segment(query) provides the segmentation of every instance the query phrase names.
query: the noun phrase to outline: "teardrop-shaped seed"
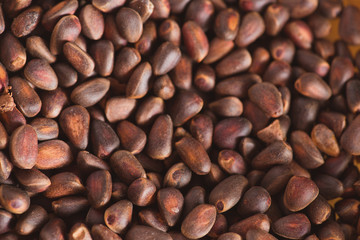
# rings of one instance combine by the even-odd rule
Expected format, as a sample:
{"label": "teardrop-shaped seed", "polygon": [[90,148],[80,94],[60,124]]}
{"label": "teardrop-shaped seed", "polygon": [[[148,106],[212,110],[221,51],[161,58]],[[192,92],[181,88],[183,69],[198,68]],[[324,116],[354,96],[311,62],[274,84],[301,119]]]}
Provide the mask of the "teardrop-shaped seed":
{"label": "teardrop-shaped seed", "polygon": [[288,239],[300,239],[307,235],[310,232],[311,228],[311,224],[308,218],[304,214],[300,213],[295,213],[297,214],[291,214],[287,216],[281,218],[274,222],[273,227],[272,227],[274,232],[278,235],[282,237],[284,237]]}
{"label": "teardrop-shaped seed", "polygon": [[154,70],[154,74],[157,75],[163,75],[167,73],[173,69],[177,65],[180,60],[181,56],[181,52],[179,48],[170,42],[166,42],[159,46],[154,55],[153,59],[153,63],[152,65]]}
{"label": "teardrop-shaped seed", "polygon": [[79,18],[81,25],[82,29],[82,33],[88,38],[92,40],[99,40],[102,36],[104,32],[105,25],[104,20],[104,18],[101,12],[91,4],[88,4],[83,7],[82,8],[79,14]]}
{"label": "teardrop-shaped seed", "polygon": [[47,188],[44,194],[47,198],[58,198],[81,193],[85,191],[85,187],[83,186],[79,177],[73,173],[69,172],[62,172],[51,176],[50,181],[51,179],[51,187]]}
{"label": "teardrop-shaped seed", "polygon": [[296,80],[294,85],[296,90],[303,95],[314,99],[322,101],[327,100],[331,97],[331,90],[330,88],[325,81],[320,78],[317,74],[313,73],[305,73],[302,75]]}
{"label": "teardrop-shaped seed", "polygon": [[88,179],[87,177],[86,187],[88,191],[87,197],[88,195],[89,203],[95,208],[99,208],[107,204],[109,201],[111,197],[112,189],[112,183],[111,176],[110,172],[109,172],[105,170],[98,170],[100,171],[96,171],[89,175]]}
{"label": "teardrop-shaped seed", "polygon": [[155,121],[152,127],[148,136],[149,140],[148,141],[147,149],[147,153],[151,158],[163,160],[171,155],[172,151],[173,124],[169,115],[160,115]]}
{"label": "teardrop-shaped seed", "polygon": [[128,42],[133,43],[137,42],[140,38],[142,34],[143,30],[143,25],[141,17],[138,12],[130,8],[124,7],[118,11],[116,15],[116,19],[117,27],[121,36],[125,38]]}
{"label": "teardrop-shaped seed", "polygon": [[123,233],[126,228],[130,223],[132,218],[133,206],[133,205],[130,201],[126,200],[122,200],[120,201],[115,203],[105,210],[104,216],[104,220],[106,224],[110,229],[116,233]]}
{"label": "teardrop-shaped seed", "polygon": [[49,91],[54,90],[57,88],[58,84],[58,79],[55,72],[47,61],[43,59],[34,59],[30,61],[29,61],[25,67],[24,71],[24,75],[28,81],[37,87],[41,89]]}
{"label": "teardrop-shaped seed", "polygon": [[195,173],[199,175],[204,175],[209,173],[210,171],[211,166],[211,162],[209,157],[207,153],[202,144],[198,141],[191,137],[186,136],[182,138],[182,139],[175,143],[175,146],[177,151],[184,163],[188,165],[191,170]]}
{"label": "teardrop-shaped seed", "polygon": [[209,203],[214,205],[219,213],[226,212],[237,204],[246,188],[248,184],[248,180],[244,176],[240,175],[233,175],[228,177],[215,186],[210,193],[209,198]]}
{"label": "teardrop-shaped seed", "polygon": [[34,166],[36,161],[38,157],[38,142],[37,135],[34,129],[31,125],[26,124],[19,127],[12,133],[10,140],[9,150],[12,163],[16,166],[23,169],[30,169]]}
{"label": "teardrop-shaped seed", "polygon": [[38,230],[47,222],[48,218],[48,214],[46,210],[42,207],[38,205],[33,205],[18,219],[15,228],[16,232],[21,235],[29,235]]}
{"label": "teardrop-shaped seed", "polygon": [[294,212],[299,211],[303,209],[308,206],[311,202],[315,200],[319,193],[319,189],[314,182],[310,179],[305,177],[297,176],[293,176],[289,181],[286,187],[284,194],[284,204],[287,209]]}
{"label": "teardrop-shaped seed", "polygon": [[193,209],[185,218],[182,223],[181,227],[181,231],[184,236],[191,239],[198,239],[203,237],[207,234],[209,233],[215,222],[216,218],[216,209],[213,205],[205,204],[201,204]]}
{"label": "teardrop-shaped seed", "polygon": [[62,111],[59,118],[59,122],[60,126],[72,144],[76,147],[80,149],[85,149],[88,144],[88,140],[90,121],[90,116],[87,110],[83,107],[79,105],[75,105],[67,108]]}
{"label": "teardrop-shaped seed", "polygon": [[115,149],[119,147],[120,143],[120,141],[117,135],[114,130],[108,123],[95,119],[91,121],[90,132],[90,137],[92,145],[93,150],[92,152],[98,157],[103,159],[104,158],[108,157]]}
{"label": "teardrop-shaped seed", "polygon": [[4,209],[5,208],[8,211],[15,214],[21,214],[27,211],[30,205],[30,199],[27,193],[21,189],[17,187],[9,185],[1,185],[0,188],[0,203]]}
{"label": "teardrop-shaped seed", "polygon": [[147,141],[147,137],[144,131],[143,130],[132,123],[128,121],[125,120],[120,122],[117,126],[116,130],[121,142],[122,147],[129,151],[133,154],[137,154],[141,152],[145,146],[145,145]]}
{"label": "teardrop-shaped seed", "polygon": [[318,124],[313,127],[311,134],[311,137],[313,141],[320,151],[324,152],[325,153],[330,156],[336,157],[340,154],[340,150],[335,136],[332,130],[331,130],[326,126],[323,124]]}
{"label": "teardrop-shaped seed", "polygon": [[187,52],[190,57],[197,62],[201,62],[207,55],[209,50],[209,45],[207,37],[201,28],[196,22],[192,21],[188,21],[182,26],[182,31],[184,43],[186,47]]}
{"label": "teardrop-shaped seed", "polygon": [[38,193],[43,192],[52,184],[49,178],[43,173],[35,168],[29,169],[17,169],[17,168],[13,170],[16,177],[20,184],[23,185],[24,189],[29,192],[34,193]]}
{"label": "teardrop-shaped seed", "polygon": [[40,143],[38,147],[38,157],[37,157],[35,166],[39,169],[45,170],[49,169],[53,169],[60,168],[69,164],[72,162],[73,158],[71,150],[68,144],[61,140],[51,140]]}
{"label": "teardrop-shaped seed", "polygon": [[150,64],[151,63],[145,62],[136,67],[136,68],[132,74],[131,75],[127,83],[126,88],[126,95],[128,98],[135,99],[143,98],[147,93],[149,89],[149,85],[150,79],[152,75],[152,68]]}
{"label": "teardrop-shaped seed", "polygon": [[95,63],[94,61],[88,53],[83,50],[73,42],[66,42],[63,47],[63,51],[64,55],[71,65],[80,73],[86,76],[90,75],[94,70],[95,68]]}
{"label": "teardrop-shaped seed", "polygon": [[252,58],[248,50],[244,48],[240,48],[227,55],[217,64],[215,68],[217,76],[221,77],[225,77],[242,72],[246,70],[250,67],[252,62]]}
{"label": "teardrop-shaped seed", "polygon": [[129,184],[139,177],[141,177],[145,178],[145,171],[141,164],[134,155],[127,151],[123,150],[119,150],[112,155],[110,159],[110,163],[114,171],[120,179],[121,180]]}
{"label": "teardrop-shaped seed", "polygon": [[292,148],[294,152],[294,155],[297,161],[304,167],[308,169],[313,169],[318,167],[324,164],[324,160],[321,154],[311,139],[305,132],[301,131],[295,131],[291,133],[291,135],[290,140]]}
{"label": "teardrop-shaped seed", "polygon": [[171,227],[175,225],[179,219],[181,215],[183,207],[184,201],[183,195],[182,194],[178,189],[170,187],[171,188],[164,188],[158,191],[157,196],[157,201],[159,208],[160,213],[161,213],[165,220],[167,224]]}

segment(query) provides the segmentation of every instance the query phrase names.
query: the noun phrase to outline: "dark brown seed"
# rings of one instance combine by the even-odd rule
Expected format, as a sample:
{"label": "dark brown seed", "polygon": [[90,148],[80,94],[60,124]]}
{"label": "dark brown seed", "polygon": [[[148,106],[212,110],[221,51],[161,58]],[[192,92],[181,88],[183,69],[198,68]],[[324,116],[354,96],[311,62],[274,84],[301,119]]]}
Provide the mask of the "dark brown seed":
{"label": "dark brown seed", "polygon": [[139,214],[140,222],[144,224],[145,225],[152,227],[161,231],[165,232],[167,231],[169,227],[166,224],[160,213],[155,210],[151,209],[144,209],[139,212]]}
{"label": "dark brown seed", "polygon": [[192,82],[192,64],[193,64],[191,59],[185,55],[182,55],[182,56],[179,62],[173,70],[170,76],[172,78],[174,85],[178,88],[187,90],[191,88]]}
{"label": "dark brown seed", "polygon": [[316,174],[318,175],[314,176],[314,181],[318,187],[321,195],[325,198],[329,200],[330,199],[334,199],[340,197],[344,192],[344,186],[342,182],[336,178],[328,175],[322,174]]}
{"label": "dark brown seed", "polygon": [[[145,23],[143,27],[143,31],[142,35],[139,40],[135,43],[135,47],[139,52],[139,53],[143,55],[147,55],[153,51],[155,41],[157,38],[157,31],[155,23],[153,21],[149,21]],[[146,0],[146,1],[150,2],[150,0]]]}
{"label": "dark brown seed", "polygon": [[35,166],[39,169],[44,169],[42,170],[50,169],[54,169],[62,167],[67,165],[71,163],[73,159],[71,151],[69,145],[64,142],[65,141],[59,140],[51,140],[40,143],[38,147],[38,157],[37,157]]}
{"label": "dark brown seed", "polygon": [[193,21],[197,23],[204,31],[208,30],[213,19],[215,10],[212,2],[208,0],[194,0],[196,1],[191,1],[188,6],[185,13],[185,20],[188,21]]}
{"label": "dark brown seed", "polygon": [[170,42],[165,42],[157,49],[153,58],[153,63],[152,65],[154,69],[154,74],[157,75],[163,75],[167,73],[173,69],[179,63],[181,55],[180,49]]}
{"label": "dark brown seed", "polygon": [[330,34],[332,26],[330,21],[328,20],[329,19],[324,17],[320,14],[315,14],[317,13],[313,14],[308,18],[308,22],[309,26],[312,30],[316,38],[324,38],[328,36]]}
{"label": "dark brown seed", "polygon": [[215,68],[218,77],[225,77],[242,72],[246,70],[250,67],[252,62],[252,58],[250,54],[247,49],[241,48],[242,49],[238,49],[233,52],[229,54],[218,63]]}
{"label": "dark brown seed", "polygon": [[255,49],[253,54],[252,57],[253,58],[252,61],[251,65],[248,71],[249,71],[249,73],[257,74],[261,74],[262,75],[265,71],[268,64],[270,60],[270,55],[268,50],[262,47],[259,47]]}
{"label": "dark brown seed", "polygon": [[331,97],[331,90],[330,88],[325,81],[320,78],[317,74],[313,73],[304,73],[296,80],[295,84],[295,88],[297,91],[305,96],[318,100],[322,101],[327,100]]}
{"label": "dark brown seed", "polygon": [[154,81],[152,88],[155,95],[163,99],[163,100],[167,100],[173,97],[175,93],[175,87],[172,81],[168,75],[164,75],[159,77]]}
{"label": "dark brown seed", "polygon": [[99,73],[100,75],[104,77],[108,76],[113,72],[114,62],[114,47],[112,42],[108,40],[100,40],[92,44],[90,51],[95,63],[95,71]]}
{"label": "dark brown seed", "polygon": [[322,224],[324,222],[330,217],[331,211],[332,210],[330,204],[326,201],[327,200],[320,195],[306,208],[306,213],[311,222],[318,225],[318,224]]}
{"label": "dark brown seed", "polygon": [[180,91],[182,92],[178,93],[174,100],[172,107],[170,111],[170,115],[173,121],[174,126],[180,126],[190,119],[198,113],[200,112],[203,106],[203,100],[200,96],[193,92],[189,91]]}
{"label": "dark brown seed", "polygon": [[358,221],[359,211],[359,207],[360,203],[357,199],[351,198],[347,198],[349,199],[345,199],[341,200],[335,204],[335,211],[339,216],[341,220],[347,223],[352,224],[356,223]]}
{"label": "dark brown seed", "polygon": [[58,84],[62,87],[70,87],[77,83],[78,77],[78,75],[76,71],[70,65],[66,63],[58,62],[53,65],[53,68],[58,78]]}
{"label": "dark brown seed", "polygon": [[30,199],[27,193],[21,189],[20,188],[8,185],[0,185],[0,205],[8,211],[15,214],[21,214],[27,211],[30,205]]}
{"label": "dark brown seed", "polygon": [[221,121],[215,126],[214,133],[213,141],[218,147],[223,148],[233,149],[235,148],[240,137],[243,137],[249,135],[252,129],[252,124],[245,118],[229,118]]}
{"label": "dark brown seed", "polygon": [[106,118],[107,118],[110,123],[115,122],[121,120],[127,119],[130,115],[134,109],[136,105],[136,100],[122,97],[112,97],[106,102],[105,111]]}
{"label": "dark brown seed", "polygon": [[234,40],[237,34],[239,27],[240,20],[240,16],[238,12],[233,9],[229,8],[219,12],[216,17],[214,25],[214,30],[216,34],[220,39],[227,40]]}
{"label": "dark brown seed", "polygon": [[23,186],[25,190],[32,193],[36,193],[43,192],[52,184],[49,178],[44,174],[40,171],[35,168],[29,169],[19,169],[15,168],[13,171],[19,183]]}
{"label": "dark brown seed", "polygon": [[269,232],[270,228],[270,220],[267,215],[263,214],[256,214],[252,216],[242,220],[230,226],[229,231],[231,232],[238,233],[243,238],[245,238],[247,232],[251,229],[259,229],[264,231]]}
{"label": "dark brown seed", "polygon": [[329,18],[335,18],[341,12],[342,8],[342,2],[338,0],[320,0],[319,3],[319,9],[323,15]]}
{"label": "dark brown seed", "polygon": [[341,147],[349,153],[353,155],[360,155],[360,145],[358,139],[359,137],[360,139],[360,135],[357,134],[360,127],[360,118],[359,116],[355,118],[345,130],[342,135],[340,141]]}
{"label": "dark brown seed", "polygon": [[170,4],[169,0],[151,0],[152,4],[153,2],[154,8],[152,15],[151,13],[151,18],[154,19],[165,19],[169,17],[170,13]]}
{"label": "dark brown seed", "polygon": [[71,100],[75,103],[85,107],[93,106],[94,105],[102,99],[108,91],[110,87],[110,82],[108,79],[102,78],[96,78],[89,81],[87,81],[79,85],[72,91],[71,96]]}
{"label": "dark brown seed", "polygon": [[36,231],[37,231],[47,222],[48,218],[48,214],[44,208],[38,205],[32,205],[26,213],[22,215],[21,216],[17,221],[15,229],[18,234],[23,235],[29,235]]}
{"label": "dark brown seed", "polygon": [[114,67],[114,71],[113,73],[115,77],[121,79],[119,80],[127,79],[131,74],[133,70],[141,61],[141,56],[139,52],[136,49],[128,47],[125,47],[120,50],[116,57],[116,61]]}
{"label": "dark brown seed", "polygon": [[243,116],[247,119],[253,124],[253,128],[254,132],[258,132],[262,129],[266,127],[270,119],[270,116],[268,115],[260,108],[254,103],[251,101],[246,101],[244,104],[244,111]]}
{"label": "dark brown seed", "polygon": [[133,9],[138,12],[141,17],[143,23],[145,23],[154,11],[154,4],[149,0],[131,0],[129,3],[129,7]]}
{"label": "dark brown seed", "polygon": [[311,224],[308,218],[304,214],[300,213],[294,213],[296,214],[291,214],[287,216],[283,217],[279,219],[274,223],[272,228],[275,233],[280,236],[289,239],[298,239],[302,238],[308,234],[310,232],[311,228]]}
{"label": "dark brown seed", "polygon": [[314,45],[314,49],[316,53],[326,60],[335,55],[335,48],[334,44],[330,41],[326,39],[319,39],[315,41]]}
{"label": "dark brown seed", "polygon": [[216,214],[216,219],[214,224],[210,231],[207,235],[210,237],[218,237],[222,234],[226,232],[228,227],[227,220],[225,216],[221,214]]}
{"label": "dark brown seed", "polygon": [[91,4],[86,4],[81,10],[79,14],[79,19],[81,24],[82,32],[86,37],[92,40],[99,40],[102,36],[104,32],[104,19],[102,13],[96,8]]}
{"label": "dark brown seed", "polygon": [[133,43],[137,42],[140,38],[142,34],[143,30],[143,26],[141,17],[138,12],[130,8],[123,7],[117,12],[116,17],[116,21],[119,32],[128,42]]}
{"label": "dark brown seed", "polygon": [[112,183],[111,176],[109,172],[105,170],[98,170],[100,171],[96,171],[89,175],[87,179],[86,186],[88,193],[88,199],[90,204],[95,208],[99,208],[106,205],[109,201],[111,197],[112,189]]}
{"label": "dark brown seed", "polygon": [[278,165],[280,166],[275,166],[273,167],[266,173],[261,182],[261,186],[265,188],[272,196],[278,193],[285,188],[286,185],[293,174],[290,168],[290,166],[284,165]]}
{"label": "dark brown seed", "polygon": [[246,191],[241,199],[240,203],[237,208],[237,212],[242,216],[249,216],[253,215],[257,213],[264,213],[269,209],[272,200],[269,193],[263,187],[255,186],[250,188],[250,189]]}
{"label": "dark brown seed", "polygon": [[319,239],[324,240],[344,240],[345,238],[344,234],[340,226],[337,222],[333,221],[329,221],[324,224],[321,227],[317,232],[317,235]]}
{"label": "dark brown seed", "polygon": [[[246,234],[246,239],[249,240],[275,240],[278,239],[274,237],[274,236],[269,233],[265,231],[260,229],[256,229],[254,228],[255,229],[250,229]],[[231,240],[238,240],[234,238],[235,239],[228,239]],[[225,240],[225,238],[223,239]],[[222,238],[221,240],[223,240]]]}
{"label": "dark brown seed", "polygon": [[214,113],[223,117],[237,117],[241,115],[243,111],[243,105],[241,101],[236,97],[225,97],[210,103],[209,104],[208,106]]}
{"label": "dark brown seed", "polygon": [[206,57],[204,58],[203,63],[208,64],[214,63],[215,62],[225,56],[232,50],[234,46],[234,42],[229,40],[224,40],[219,38],[215,38],[210,41],[209,51]]}
{"label": "dark brown seed", "polygon": [[120,141],[117,135],[114,130],[113,130],[109,124],[99,120],[93,119],[90,128],[90,136],[92,144],[93,149],[93,153],[98,157],[101,158],[105,158],[109,156],[115,149],[119,147],[120,143]]}
{"label": "dark brown seed", "polygon": [[65,239],[66,239],[67,234],[66,233],[66,225],[64,221],[60,218],[55,217],[55,218],[50,219],[41,230],[39,234],[41,240],[53,240],[54,238],[54,236],[60,240]]}
{"label": "dark brown seed", "polygon": [[221,81],[216,84],[215,89],[216,93],[222,96],[227,96],[227,95],[236,97],[240,98],[244,98],[247,97],[248,90],[253,84],[261,82],[261,78],[258,75],[254,74],[242,74],[233,77],[227,78]]}
{"label": "dark brown seed", "polygon": [[23,169],[31,169],[35,164],[37,160],[38,156],[38,142],[37,135],[34,129],[31,125],[26,124],[19,127],[12,133],[10,140],[9,150],[12,163],[16,166]]}
{"label": "dark brown seed", "polygon": [[330,68],[329,64],[323,59],[314,53],[308,50],[298,50],[297,53],[297,62],[298,60],[300,66],[304,68],[305,70],[316,73],[320,76],[322,77],[326,76]]}
{"label": "dark brown seed", "polygon": [[148,136],[149,139],[146,151],[151,158],[156,159],[162,160],[170,156],[172,149],[173,124],[171,119],[169,115],[160,115],[155,121],[152,127]]}
{"label": "dark brown seed", "polygon": [[266,31],[268,35],[273,36],[277,35],[282,29],[284,27],[290,16],[290,13],[288,9],[284,6],[280,4],[272,4],[266,9],[264,17],[264,21],[266,26]]}
{"label": "dark brown seed", "polygon": [[282,115],[283,113],[283,105],[281,97],[281,93],[278,90],[273,84],[269,83],[257,83],[250,87],[250,88],[248,92],[250,100],[260,107],[266,114],[272,117],[278,117]]}
{"label": "dark brown seed", "polygon": [[244,176],[240,175],[233,175],[221,181],[219,184],[217,184],[210,193],[209,198],[209,203],[214,205],[219,213],[226,212],[237,204],[246,188],[248,183],[248,181]]}
{"label": "dark brown seed", "polygon": [[360,109],[360,101],[359,97],[360,85],[360,81],[356,79],[351,79],[353,80],[348,81],[346,85],[346,94],[347,104],[350,111],[354,113],[358,112]]}
{"label": "dark brown seed", "polygon": [[172,237],[167,233],[165,233],[161,231],[151,227],[139,225],[135,225],[131,228],[130,228],[126,235],[125,240],[143,240],[150,237],[148,236],[150,236],[155,239],[160,240],[172,240]]}
{"label": "dark brown seed", "polygon": [[148,125],[152,123],[158,115],[164,112],[164,102],[161,98],[155,97],[149,96],[151,97],[146,98],[138,108],[135,117],[136,123],[139,125]]}
{"label": "dark brown seed", "polygon": [[108,228],[101,224],[96,224],[95,226],[94,224],[91,230],[91,234],[94,240],[122,240],[122,238],[118,235]]}
{"label": "dark brown seed", "polygon": [[121,36],[117,28],[116,21],[115,23],[115,18],[114,14],[106,14],[105,19],[105,25],[104,34],[104,38],[111,41],[113,43],[115,50],[120,50],[118,49],[122,48],[127,45],[127,41]]}
{"label": "dark brown seed", "polygon": [[332,130],[331,130],[326,126],[323,124],[319,124],[315,125],[311,133],[311,137],[313,141],[319,150],[325,153],[330,156],[335,157],[339,155],[340,151],[336,138]]}
{"label": "dark brown seed", "polygon": [[177,151],[181,158],[189,167],[193,172],[199,175],[204,175],[209,173],[211,166],[211,162],[207,153],[202,144],[193,138],[185,136],[182,139],[175,143],[175,146]]}
{"label": "dark brown seed", "polygon": [[290,119],[289,117],[285,115],[275,120],[270,124],[266,127],[262,129],[257,132],[257,137],[261,140],[269,144],[279,140],[281,141],[286,140],[288,129],[289,131],[290,123]]}
{"label": "dark brown seed", "polygon": [[134,154],[140,153],[143,149],[144,148],[147,141],[147,137],[143,130],[132,123],[128,121],[121,121],[117,126],[116,130],[118,135],[120,139],[121,145],[127,150]]}
{"label": "dark brown seed", "polygon": [[17,71],[24,67],[26,63],[27,59],[27,57],[25,49],[18,39],[14,37],[11,33],[5,33],[0,40],[1,48],[0,55],[0,59],[8,71],[13,72]]}
{"label": "dark brown seed", "polygon": [[70,172],[63,172],[52,176],[50,179],[51,181],[51,187],[47,188],[44,194],[47,198],[57,198],[81,193],[85,191],[85,189],[81,182],[80,178],[76,175]]}
{"label": "dark brown seed", "polygon": [[286,187],[284,195],[284,204],[287,209],[294,212],[302,210],[315,200],[319,193],[319,189],[316,185],[311,179],[304,177],[297,176],[293,176],[289,181]]}
{"label": "dark brown seed", "polygon": [[157,201],[159,209],[159,210],[168,226],[172,227],[176,224],[179,219],[181,215],[184,203],[184,199],[182,193],[178,190],[175,188],[170,187],[168,188],[164,188],[159,190],[157,194]]}
{"label": "dark brown seed", "polygon": [[95,63],[91,56],[84,51],[74,43],[70,42],[66,42],[68,43],[65,43],[63,48],[63,52],[66,58],[75,69],[80,73],[86,76],[90,75],[94,70],[95,66]]}
{"label": "dark brown seed", "polygon": [[324,160],[321,154],[311,139],[305,132],[301,131],[295,131],[291,133],[291,140],[290,138],[291,145],[293,149],[295,158],[302,166],[308,169],[313,169],[318,167],[324,164]]}
{"label": "dark brown seed", "polygon": [[270,145],[253,158],[252,162],[252,166],[256,169],[265,169],[271,166],[281,164],[287,164],[291,162],[293,157],[293,153],[291,147],[286,142],[282,141],[276,141]]}
{"label": "dark brown seed", "polygon": [[149,82],[152,75],[152,68],[150,64],[151,63],[145,62],[135,68],[134,72],[131,75],[126,86],[126,95],[128,98],[137,99],[142,98],[145,96],[149,89]]}
{"label": "dark brown seed", "polygon": [[173,45],[178,46],[180,45],[181,41],[181,29],[179,25],[175,20],[171,19],[166,19],[166,20],[162,22],[160,26],[158,28],[158,33],[159,37],[165,41],[168,41],[172,43]]}
{"label": "dark brown seed", "polygon": [[15,36],[19,38],[22,37],[29,35],[36,27],[40,21],[40,19],[42,12],[42,8],[38,6],[35,6],[28,8],[14,19],[11,25],[11,30],[14,35]]}
{"label": "dark brown seed", "polygon": [[343,40],[350,44],[360,44],[360,30],[358,26],[350,23],[360,21],[360,11],[357,7],[353,5],[350,5],[345,7],[344,8],[341,15],[339,26],[339,34],[342,39]]}
{"label": "dark brown seed", "polygon": [[38,36],[31,36],[26,39],[26,48],[29,53],[34,57],[36,58],[40,58],[44,59],[50,63],[54,63],[56,60],[56,56],[53,55],[50,51],[46,44],[42,38]]}
{"label": "dark brown seed", "polygon": [[63,107],[68,103],[68,97],[62,88],[58,88],[52,91],[43,91],[40,96],[41,98],[42,104],[42,108],[41,112],[44,117],[50,118],[54,118],[58,117],[61,112]]}
{"label": "dark brown seed", "polygon": [[187,52],[192,59],[197,62],[201,62],[207,55],[209,51],[209,43],[207,38],[205,34],[201,28],[196,22],[192,21],[187,21],[183,26],[182,28],[183,40],[186,47]]}
{"label": "dark brown seed", "polygon": [[334,95],[339,93],[347,81],[353,77],[354,73],[354,67],[350,59],[343,57],[335,57],[332,62],[331,65],[329,79],[329,84],[331,88]]}
{"label": "dark brown seed", "polygon": [[239,4],[240,8],[246,11],[254,11],[259,12],[267,5],[276,1],[272,0],[239,0]]}
{"label": "dark brown seed", "polygon": [[164,181],[164,186],[169,187],[181,188],[184,187],[189,184],[192,174],[191,170],[183,163],[179,163],[175,164],[170,168],[169,169],[165,175],[164,178],[163,183]]}
{"label": "dark brown seed", "polygon": [[27,80],[38,88],[49,91],[54,90],[57,88],[58,84],[58,79],[54,71],[47,61],[43,59],[34,59],[30,61],[29,61],[26,66],[24,70],[24,74]]}
{"label": "dark brown seed", "polygon": [[246,160],[247,161],[251,159],[260,151],[261,147],[262,147],[260,142],[253,138],[247,137],[245,137],[241,139],[238,145],[238,148],[240,152],[242,155]]}
{"label": "dark brown seed", "polygon": [[184,208],[183,213],[185,216],[193,209],[197,206],[205,203],[205,195],[206,193],[204,188],[199,186],[195,186],[190,189],[186,195],[184,201]]}
{"label": "dark brown seed", "polygon": [[62,111],[59,118],[59,123],[61,128],[72,144],[76,147],[80,149],[85,149],[88,144],[88,139],[90,124],[90,116],[87,110],[83,107],[79,105],[75,105],[67,108]]}
{"label": "dark brown seed", "polygon": [[297,130],[302,130],[307,131],[311,128],[317,117],[318,111],[320,106],[318,101],[312,99],[300,97],[298,97],[292,101],[292,107],[291,105],[292,110],[291,114],[292,126]]}
{"label": "dark brown seed", "polygon": [[265,24],[263,19],[259,13],[255,12],[252,12],[248,13],[242,18],[238,33],[237,34],[235,41],[236,45],[240,47],[245,47],[249,45],[258,39],[265,31]]}
{"label": "dark brown seed", "polygon": [[8,133],[12,133],[15,129],[22,125],[24,125],[26,124],[26,120],[23,114],[15,107],[12,111],[4,112],[0,112],[0,119],[3,125]]}
{"label": "dark brown seed", "polygon": [[99,158],[92,154],[86,151],[80,151],[77,156],[76,163],[77,161],[77,165],[82,172],[83,173],[88,174],[96,170],[110,170],[110,168],[108,164]]}
{"label": "dark brown seed", "polygon": [[245,174],[247,169],[247,165],[246,163],[240,154],[232,150],[223,150],[219,152],[218,159],[219,166],[225,171],[230,174]]}
{"label": "dark brown seed", "polygon": [[207,150],[211,147],[212,143],[213,129],[213,124],[211,118],[206,115],[202,114],[198,114],[191,120],[190,125],[190,131],[193,137],[200,142],[204,146],[205,150]]}
{"label": "dark brown seed", "polygon": [[111,155],[110,162],[110,163],[114,171],[118,176],[121,180],[129,184],[139,177],[145,177],[145,171],[140,163],[136,158],[134,155],[127,151],[123,150],[120,150]]}
{"label": "dark brown seed", "polygon": [[284,61],[290,64],[292,61],[295,55],[295,46],[293,42],[290,39],[286,38],[282,38],[278,37],[271,41],[270,45],[270,49],[269,49],[271,54],[274,59],[280,61]]}
{"label": "dark brown seed", "polygon": [[[239,234],[231,232],[226,232],[228,233],[224,233],[220,235],[217,239],[220,240],[242,240],[241,236]],[[250,237],[249,240],[252,240]]]}
{"label": "dark brown seed", "polygon": [[155,196],[156,188],[155,184],[150,180],[145,178],[138,178],[131,183],[128,188],[127,195],[128,198],[134,205],[143,207],[147,206],[153,202]]}
{"label": "dark brown seed", "polygon": [[13,167],[13,165],[9,160],[5,154],[1,151],[0,152],[0,180],[4,180],[8,179],[12,171]]}
{"label": "dark brown seed", "polygon": [[346,169],[348,165],[352,158],[351,159],[351,155],[344,151],[341,151],[339,155],[336,157],[332,157],[327,159],[323,166],[321,168],[322,172],[335,177],[339,177]]}
{"label": "dark brown seed", "polygon": [[274,84],[274,85],[281,86],[287,85],[288,82],[291,76],[291,69],[290,65],[287,62],[283,61],[272,61],[264,73],[263,78],[264,82],[270,82]]}
{"label": "dark brown seed", "polygon": [[215,222],[216,218],[216,209],[214,206],[207,204],[201,204],[193,209],[186,217],[183,221],[181,227],[181,231],[184,236],[191,239],[196,239],[204,237],[211,229],[213,226]]}
{"label": "dark brown seed", "polygon": [[318,0],[307,0],[301,1],[283,0],[279,0],[279,3],[282,4],[290,9],[290,13],[292,18],[303,18],[309,15],[315,11],[318,6]]}
{"label": "dark brown seed", "polygon": [[123,233],[126,228],[131,221],[132,216],[133,206],[131,202],[127,200],[122,200],[118,202],[107,208],[104,214],[104,220],[106,224],[110,229],[116,233]]}
{"label": "dark brown seed", "polygon": [[125,4],[125,0],[93,0],[92,3],[92,5],[101,11],[105,13],[107,13],[118,7],[119,7]]}
{"label": "dark brown seed", "polygon": [[42,24],[46,30],[50,31],[55,25],[60,18],[66,15],[71,14],[69,15],[74,14],[77,9],[79,4],[78,1],[74,0],[69,0],[65,1],[62,1],[55,5],[51,8],[43,15],[42,20]]}
{"label": "dark brown seed", "polygon": [[87,227],[84,223],[75,223],[70,230],[69,235],[69,240],[92,240],[89,229]]}
{"label": "dark brown seed", "polygon": [[289,37],[299,48],[306,49],[310,49],[312,44],[313,38],[313,36],[311,30],[307,24],[303,21],[299,20],[295,20],[290,22],[285,26],[285,31],[286,33]]}
{"label": "dark brown seed", "polygon": [[78,213],[84,210],[88,207],[89,204],[87,198],[83,197],[73,196],[68,197],[62,198],[52,202],[52,208],[55,214],[62,217],[68,217]]}
{"label": "dark brown seed", "polygon": [[81,31],[81,24],[78,18],[74,15],[69,15],[61,18],[57,23],[54,28],[51,36],[50,45],[50,50],[52,54],[57,55],[61,53],[65,42],[74,42],[78,37]]}
{"label": "dark brown seed", "polygon": [[5,23],[3,9],[3,5],[1,5],[0,8],[0,34],[2,34],[4,32],[5,28]]}

